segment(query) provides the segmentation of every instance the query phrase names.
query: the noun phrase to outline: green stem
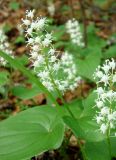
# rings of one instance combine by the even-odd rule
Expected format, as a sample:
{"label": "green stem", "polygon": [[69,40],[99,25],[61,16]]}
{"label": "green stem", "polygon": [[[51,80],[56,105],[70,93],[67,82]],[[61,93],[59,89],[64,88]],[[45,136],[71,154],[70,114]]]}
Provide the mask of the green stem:
{"label": "green stem", "polygon": [[80,148],[83,158],[83,160],[88,160],[88,159],[82,145],[79,138],[78,139],[78,144]]}
{"label": "green stem", "polygon": [[86,20],[86,16],[85,9],[83,3],[85,3],[81,0],[79,0],[80,5],[81,9],[82,17],[84,29],[83,34],[85,47],[86,48],[88,44],[87,43],[87,29]]}
{"label": "green stem", "polygon": [[[45,58],[46,64],[48,71],[49,69],[49,74],[51,81],[54,86],[54,87],[56,90],[58,94],[65,106],[67,110],[71,116],[72,117],[75,119],[76,119],[74,115],[67,104],[66,103],[64,99],[63,99],[59,89],[57,87],[56,82],[55,84],[54,79],[51,72],[49,68],[48,60],[47,59],[45,55]],[[86,154],[80,142],[80,140],[78,140],[79,143],[78,144],[79,146],[84,160],[87,160]]]}
{"label": "green stem", "polygon": [[15,59],[15,60],[8,55],[2,51],[0,51],[0,56],[7,60],[13,67],[19,69],[19,71],[20,71],[26,76],[34,83],[35,83],[38,88],[38,89],[47,94],[48,98],[54,103],[52,104],[55,104],[57,110],[59,111],[59,105],[56,101],[54,97],[44,86],[39,80],[40,79],[36,78],[34,74],[23,66],[20,62]]}
{"label": "green stem", "polygon": [[60,93],[59,89],[58,89],[53,77],[51,71],[49,67],[47,56],[45,56],[45,60],[47,68],[48,69],[50,78],[53,85],[56,90],[59,97],[62,101],[69,113],[73,118],[75,118],[72,112],[68,106],[65,102],[63,98],[62,97],[61,93]]}
{"label": "green stem", "polygon": [[112,157],[111,146],[110,137],[110,133],[109,126],[107,132],[107,136],[108,148],[110,157]]}

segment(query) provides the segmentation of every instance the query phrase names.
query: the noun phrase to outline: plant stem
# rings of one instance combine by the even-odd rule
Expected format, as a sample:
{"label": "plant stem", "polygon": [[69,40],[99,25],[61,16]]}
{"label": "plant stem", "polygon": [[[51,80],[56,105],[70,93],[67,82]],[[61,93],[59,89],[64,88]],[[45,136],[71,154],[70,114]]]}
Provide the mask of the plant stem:
{"label": "plant stem", "polygon": [[[67,110],[71,116],[72,117],[75,119],[76,119],[74,115],[70,109],[67,104],[62,97],[62,96],[54,81],[53,77],[50,71],[51,70],[49,70],[50,74],[50,77],[53,84],[58,94],[65,106]],[[78,138],[78,142],[82,155],[84,160],[87,160],[87,158],[84,150],[81,144],[79,139]],[[68,143],[72,134],[71,134],[68,141],[66,142]],[[49,68],[49,67],[48,65],[48,70]]]}
{"label": "plant stem", "polygon": [[47,56],[45,56],[45,60],[47,68],[48,69],[50,78],[53,85],[56,90],[59,97],[61,99],[69,113],[73,118],[75,118],[72,112],[68,106],[65,102],[63,98],[62,97],[60,90],[58,89],[53,77],[51,71],[49,67]]}
{"label": "plant stem", "polygon": [[68,2],[71,9],[71,14],[70,12],[71,18],[71,19],[74,18],[74,13],[73,8],[73,4],[72,0],[69,0]]}
{"label": "plant stem", "polygon": [[44,86],[38,79],[39,78],[36,78],[34,74],[23,66],[22,64],[15,59],[15,62],[13,58],[12,58],[8,55],[2,51],[0,49],[0,56],[7,60],[13,67],[18,69],[26,76],[32,81],[35,83],[38,88],[39,89],[48,95],[48,97],[53,103],[54,104],[56,105],[56,109],[59,110],[59,106],[52,94],[47,90]]}
{"label": "plant stem", "polygon": [[109,137],[110,133],[109,126],[107,132],[107,136],[108,148],[110,157],[112,157],[111,147],[110,136]]}
{"label": "plant stem", "polygon": [[84,39],[85,49],[87,46],[87,31],[86,20],[86,16],[85,9],[83,5],[83,1],[81,0],[79,0],[80,5],[81,9],[82,16],[84,28],[83,35]]}
{"label": "plant stem", "polygon": [[88,159],[82,145],[81,144],[79,137],[78,139],[78,144],[80,148],[83,158],[83,160],[88,160]]}

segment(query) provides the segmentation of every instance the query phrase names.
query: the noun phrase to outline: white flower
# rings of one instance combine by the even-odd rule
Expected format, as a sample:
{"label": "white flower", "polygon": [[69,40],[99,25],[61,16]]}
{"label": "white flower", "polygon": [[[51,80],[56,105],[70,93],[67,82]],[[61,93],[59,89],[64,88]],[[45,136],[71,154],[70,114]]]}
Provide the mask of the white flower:
{"label": "white flower", "polygon": [[103,107],[104,105],[103,101],[98,100],[97,102],[96,100],[96,106],[99,108]]}
{"label": "white flower", "polygon": [[53,55],[55,54],[55,49],[54,48],[50,48],[49,52],[47,53]]}
{"label": "white flower", "polygon": [[33,51],[38,52],[40,50],[39,45],[33,45],[32,48]]}
{"label": "white flower", "polygon": [[103,75],[102,71],[97,70],[95,74],[97,76],[95,77],[101,78]]}
{"label": "white flower", "polygon": [[[112,61],[106,60],[104,65],[102,66],[98,66],[95,73],[94,72],[94,77],[97,81],[97,87],[96,92],[98,96],[97,100],[95,100],[96,104],[97,109],[98,107],[99,112],[97,112],[97,116],[95,116],[99,118],[96,118],[98,124],[102,124],[101,125],[100,129],[102,133],[106,133],[107,128],[109,133],[110,132],[111,134],[111,129],[116,129],[116,107],[114,102],[116,101],[116,91],[112,89],[115,88],[116,76],[116,71],[115,73],[116,67],[116,63],[114,59],[110,60]],[[103,117],[103,119],[100,118],[98,117]],[[99,86],[102,85],[102,87]]]}
{"label": "white flower", "polygon": [[49,1],[48,8],[47,6],[49,14],[52,16],[54,15],[55,11],[55,7],[54,3],[50,2]]}
{"label": "white flower", "polygon": [[26,16],[32,19],[34,16],[34,14],[35,10],[32,10],[28,11],[27,9],[26,14]]}
{"label": "white flower", "polygon": [[44,63],[44,57],[42,55],[38,55],[37,59],[39,63],[42,63],[40,64]]}
{"label": "white flower", "polygon": [[29,26],[31,23],[31,21],[27,19],[22,19],[23,24],[27,26]]}
{"label": "white flower", "polygon": [[115,118],[114,114],[108,114],[108,120],[110,121],[115,120]]}
{"label": "white flower", "polygon": [[28,35],[32,35],[33,29],[32,28],[28,28],[26,31],[27,35],[26,33],[26,37]]}
{"label": "white flower", "polygon": [[77,45],[83,47],[84,46],[82,34],[80,30],[80,28],[79,24],[77,20],[73,18],[72,20],[68,20],[66,24],[66,27],[67,31],[70,35],[72,42]]}
{"label": "white flower", "polygon": [[111,129],[115,129],[115,127],[114,123],[110,122],[110,127]]}
{"label": "white flower", "polygon": [[112,80],[114,84],[116,81],[116,72],[114,76],[113,74],[113,80]]}
{"label": "white flower", "polygon": [[103,94],[104,92],[103,88],[102,87],[98,87],[96,91],[98,94],[99,95]]}
{"label": "white flower", "polygon": [[102,68],[106,74],[109,72],[110,66],[111,65],[105,64]]}
{"label": "white flower", "polygon": [[37,30],[39,30],[43,29],[46,23],[46,18],[44,17],[42,18],[37,19],[36,23],[37,25]]}
{"label": "white flower", "polygon": [[100,124],[104,119],[105,118],[101,116],[97,116],[96,119],[98,124]]}
{"label": "white flower", "polygon": [[[78,82],[79,84],[81,78],[80,77],[78,78],[77,72],[77,68],[74,62],[73,56],[68,53],[69,52],[65,52],[60,56],[57,55],[58,51],[55,50],[53,44],[52,45],[53,38],[52,33],[48,33],[46,30],[47,20],[45,17],[38,18],[38,16],[35,20],[34,15],[34,11],[26,11],[26,18],[27,19],[23,20],[23,24],[25,24],[26,32],[25,30],[28,41],[27,42],[31,49],[30,58],[32,62],[32,66],[34,67],[34,70],[39,78],[41,82],[49,91],[53,91],[57,90],[58,89],[63,95],[66,90],[73,90],[78,86]],[[76,26],[78,22],[74,22],[74,26]],[[31,23],[26,23],[29,22]]]}
{"label": "white flower", "polygon": [[39,66],[39,62],[38,61],[34,61],[33,64],[33,65],[35,68]]}
{"label": "white flower", "polygon": [[32,29],[37,29],[38,25],[36,21],[32,21],[31,26]]}
{"label": "white flower", "polygon": [[33,44],[34,43],[34,39],[32,38],[28,38],[27,44],[28,43],[29,44]]}
{"label": "white flower", "polygon": [[104,135],[106,133],[107,129],[107,125],[106,124],[102,124],[100,128],[101,131]]}
{"label": "white flower", "polygon": [[101,82],[104,82],[105,85],[107,85],[109,81],[109,79],[108,75],[103,75],[101,79]]}
{"label": "white flower", "polygon": [[60,63],[54,63],[53,67],[54,71],[55,71],[59,70],[60,66]]}
{"label": "white flower", "polygon": [[46,37],[42,43],[45,47],[48,47],[50,45],[51,41],[51,40],[47,38]]}
{"label": "white flower", "polygon": [[35,39],[35,43],[41,43],[41,38],[40,37],[36,37]]}
{"label": "white flower", "polygon": [[109,114],[109,110],[108,107],[104,107],[102,108],[100,113],[102,114],[100,115],[108,115]]}
{"label": "white flower", "polygon": [[53,87],[52,83],[49,81],[42,81],[42,83],[49,91],[53,91],[54,88]]}
{"label": "white flower", "polygon": [[32,51],[30,55],[31,55],[31,58],[35,60],[36,59],[38,58],[38,52],[34,51]]}
{"label": "white flower", "polygon": [[48,78],[49,76],[49,71],[45,71],[38,73],[38,76],[42,78],[43,80]]}
{"label": "white flower", "polygon": [[[1,50],[12,57],[13,58],[14,58],[13,53],[14,52],[10,49],[10,45],[7,40],[7,37],[1,28],[0,30],[0,50]],[[7,63],[7,61],[2,57],[0,57],[0,65],[1,65],[5,66]]]}
{"label": "white flower", "polygon": [[113,60],[109,62],[109,65],[112,70],[114,70],[116,66],[116,64],[113,58],[111,59]]}
{"label": "white flower", "polygon": [[50,61],[53,62],[55,62],[57,60],[56,56],[51,56],[51,57]]}

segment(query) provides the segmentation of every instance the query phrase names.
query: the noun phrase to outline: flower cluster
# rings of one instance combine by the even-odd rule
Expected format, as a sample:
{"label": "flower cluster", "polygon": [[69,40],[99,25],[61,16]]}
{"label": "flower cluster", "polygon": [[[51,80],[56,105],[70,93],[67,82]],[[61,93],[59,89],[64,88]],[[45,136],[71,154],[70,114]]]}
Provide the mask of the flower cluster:
{"label": "flower cluster", "polygon": [[54,16],[55,12],[55,6],[53,2],[49,2],[48,0],[48,8],[47,6],[48,11],[51,16]]}
{"label": "flower cluster", "polygon": [[[13,55],[13,53],[11,49],[10,50],[10,45],[7,40],[7,37],[4,33],[2,29],[0,29],[0,50],[6,53],[7,54],[11,55],[13,57],[12,53]],[[4,58],[0,57],[0,65],[6,65],[7,62]]]}
{"label": "flower cluster", "polygon": [[110,132],[111,129],[114,130],[116,129],[116,90],[115,92],[114,88],[116,81],[116,63],[114,59],[110,60],[106,60],[104,65],[102,66],[98,66],[95,73],[94,72],[94,77],[97,81],[97,90],[96,90],[98,97],[96,101],[95,100],[97,109],[99,110],[97,115],[96,118],[97,122],[100,126],[100,129],[103,134],[104,134],[108,131]]}
{"label": "flower cluster", "polygon": [[38,18],[34,19],[34,10],[32,11],[26,11],[26,19],[22,19],[23,23],[26,27],[26,32],[27,42],[31,49],[30,54],[31,57],[30,58],[32,62],[34,69],[34,70],[42,83],[49,91],[53,91],[56,89],[60,90],[63,94],[66,90],[74,90],[74,88],[78,86],[78,82],[80,81],[80,77],[77,77],[77,70],[73,60],[73,56],[69,54],[66,52],[61,55],[59,52],[54,49],[52,42],[53,42],[53,38],[52,33],[48,33],[46,30],[47,26],[47,19],[44,17],[36,17]]}
{"label": "flower cluster", "polygon": [[72,20],[68,20],[66,24],[67,34],[68,32],[71,38],[72,43],[73,43],[79,46],[83,47],[84,45],[83,38],[82,34],[80,30],[80,26],[77,20],[73,18]]}

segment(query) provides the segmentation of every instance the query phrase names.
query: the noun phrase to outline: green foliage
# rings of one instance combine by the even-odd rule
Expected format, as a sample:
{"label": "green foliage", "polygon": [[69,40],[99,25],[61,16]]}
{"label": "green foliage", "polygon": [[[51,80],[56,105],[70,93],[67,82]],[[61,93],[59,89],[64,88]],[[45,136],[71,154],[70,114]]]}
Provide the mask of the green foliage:
{"label": "green foliage", "polygon": [[[73,132],[77,139],[84,139],[85,141],[85,146],[83,146],[83,149],[85,149],[86,156],[88,160],[99,160],[97,159],[104,160],[110,160],[111,158],[109,154],[108,145],[106,135],[103,135],[100,131],[97,125],[95,119],[94,121],[95,113],[95,108],[92,108],[95,106],[95,102],[94,101],[96,97],[96,96],[95,92],[92,92],[88,97],[87,99],[83,100],[83,104],[82,102],[84,108],[82,112],[82,113],[78,119],[75,119],[69,116],[64,116],[63,119],[64,121],[67,125]],[[115,148],[116,138],[111,138],[112,156],[116,156],[116,152],[114,148]]]}
{"label": "green foliage", "polygon": [[10,2],[9,7],[11,10],[15,10],[14,11],[19,9],[20,5],[18,2],[14,1],[13,1],[11,2]]}
{"label": "green foliage", "polygon": [[17,60],[15,58],[15,62],[13,58],[12,58],[8,55],[1,51],[0,52],[0,56],[4,58],[15,68],[19,69],[23,74],[29,78],[31,82],[32,82],[37,86],[38,90],[42,90],[43,92],[48,94],[48,99],[49,97],[51,101],[54,102],[54,98],[48,91],[41,83],[38,78],[36,78],[34,74],[23,66],[22,63],[21,63]]}
{"label": "green foliage", "polygon": [[25,99],[30,99],[39,94],[40,92],[41,94],[40,90],[37,90],[39,89],[35,86],[31,87],[33,88],[28,88],[20,85],[18,86],[16,86],[12,88],[12,93],[13,95],[18,97],[19,98],[24,100]]}
{"label": "green foliage", "polygon": [[[10,92],[15,96],[23,100],[32,98],[40,93],[45,93],[46,97],[48,98],[47,105],[42,107],[38,106],[28,110],[28,106],[20,106],[21,110],[27,109],[23,111],[15,116],[13,116],[4,121],[0,125],[0,160],[12,160],[16,159],[19,160],[30,159],[30,157],[37,155],[49,150],[53,149],[57,149],[62,143],[66,126],[71,129],[77,139],[82,139],[85,143],[82,148],[86,151],[87,160],[111,160],[108,147],[107,139],[106,135],[101,134],[101,133],[95,119],[96,110],[95,105],[96,93],[93,91],[89,94],[87,98],[80,100],[75,100],[68,103],[62,102],[63,104],[61,106],[55,101],[59,94],[55,93],[53,95],[44,87],[38,78],[34,75],[33,71],[29,70],[25,66],[29,64],[28,56],[25,55],[14,59],[9,56],[1,51],[0,56],[6,59],[14,69],[17,69],[23,73],[27,77],[29,82],[32,84],[32,88],[28,88],[21,84],[17,86],[12,86]],[[105,41],[96,35],[96,30],[97,30],[93,24],[90,24],[87,28],[88,48],[81,48],[73,44],[69,40],[65,40],[66,37],[63,38],[66,32],[65,25],[55,26],[51,25],[50,28],[48,25],[48,30],[54,30],[54,36],[56,37],[54,40],[55,48],[59,48],[70,51],[71,54],[74,54],[76,65],[77,65],[78,73],[84,80],[88,80],[92,82],[96,82],[93,78],[93,74],[98,66],[102,61],[102,59],[116,57],[115,51],[116,47],[115,45],[107,49],[103,52],[102,50],[106,43]],[[9,73],[5,71],[0,71],[0,93],[5,94],[6,90],[4,87],[10,82],[9,77]],[[116,152],[115,148],[116,142],[116,137],[110,138],[111,142],[112,156],[116,157]],[[20,5],[18,2],[12,1],[9,6],[11,10],[15,10],[19,9]],[[25,38],[22,36],[18,36],[15,40],[14,44],[22,44],[25,42]],[[70,10],[70,7],[64,5],[60,10],[66,11]],[[4,28],[5,32],[9,32],[11,29],[7,24]],[[94,3],[102,5],[105,1],[98,0]],[[69,108],[73,116],[68,112],[67,107]],[[49,21],[50,25],[54,19],[50,19]],[[59,77],[62,78],[62,73],[59,73]]]}
{"label": "green foliage", "polygon": [[96,122],[94,122],[88,118],[86,117],[78,119],[78,120],[73,118],[69,116],[64,116],[63,118],[65,123],[66,123],[69,128],[71,128],[71,129],[77,138],[80,138],[85,140],[89,142],[95,142],[103,140],[106,137],[101,133],[100,133],[96,124]]}
{"label": "green foliage", "polygon": [[4,32],[7,33],[10,31],[11,31],[12,27],[10,24],[5,24],[3,27]]}
{"label": "green foliage", "polygon": [[1,71],[0,74],[0,86],[2,86],[8,83],[9,81],[9,73],[6,71]]}
{"label": "green foliage", "polygon": [[95,4],[100,6],[104,5],[107,1],[105,0],[94,0],[94,2]]}
{"label": "green foliage", "polygon": [[116,55],[116,52],[115,54],[116,50],[116,45],[115,45],[111,47],[102,53],[102,55],[105,59],[114,57],[115,59]]}
{"label": "green foliage", "polygon": [[8,119],[0,123],[0,159],[3,160],[11,160],[15,159],[19,160],[23,159],[27,159],[33,156],[41,153],[51,149],[55,149],[59,147],[61,144],[63,139],[64,131],[64,125],[61,119],[58,115],[55,109],[49,106],[46,106],[42,107],[37,107],[24,111],[19,114]]}
{"label": "green foliage", "polygon": [[93,118],[95,115],[96,110],[95,109],[95,99],[97,98],[97,94],[94,92],[96,91],[92,91],[88,96],[87,98],[83,100],[83,103],[84,109],[81,115],[81,117],[88,117],[86,116]]}
{"label": "green foliage", "polygon": [[7,98],[8,92],[9,87],[8,86],[10,82],[9,76],[10,76],[8,72],[6,71],[1,71],[0,74],[0,94],[5,98]]}
{"label": "green foliage", "polygon": [[16,44],[24,43],[25,41],[25,40],[24,36],[21,36],[21,35],[17,37],[15,41],[15,45]]}
{"label": "green foliage", "polygon": [[74,119],[68,116],[64,116],[63,118],[65,122],[72,130],[76,136],[77,138],[81,138],[85,140],[91,142],[89,141],[93,141],[94,142],[103,140],[106,137],[102,135],[98,129],[98,127],[94,119],[95,115],[95,108],[92,108],[95,106],[95,102],[94,101],[96,97],[96,95],[93,91],[88,97],[87,99],[83,100],[83,108],[85,108],[81,111],[81,115],[77,118],[79,119]]}
{"label": "green foliage", "polygon": [[[97,160],[99,160],[97,159],[102,160],[111,160],[111,158],[109,154],[108,148],[108,144],[107,141],[103,140],[105,141],[95,142],[87,142],[85,145],[85,149],[86,153],[89,158],[89,160],[94,160],[92,159]],[[116,149],[115,151],[116,138],[112,138],[110,139],[111,141],[112,155],[112,157],[116,157]]]}
{"label": "green foliage", "polygon": [[29,61],[28,56],[27,55],[23,55],[20,57],[16,57],[15,60],[16,60],[23,65],[23,66],[28,65]]}
{"label": "green foliage", "polygon": [[89,53],[88,57],[87,55],[85,59],[81,60],[82,59],[77,59],[77,64],[78,72],[81,76],[89,79],[93,81],[96,81],[93,79],[93,75],[98,65],[100,64],[101,60],[101,54],[100,53],[95,51],[95,52],[92,51],[90,55]]}

